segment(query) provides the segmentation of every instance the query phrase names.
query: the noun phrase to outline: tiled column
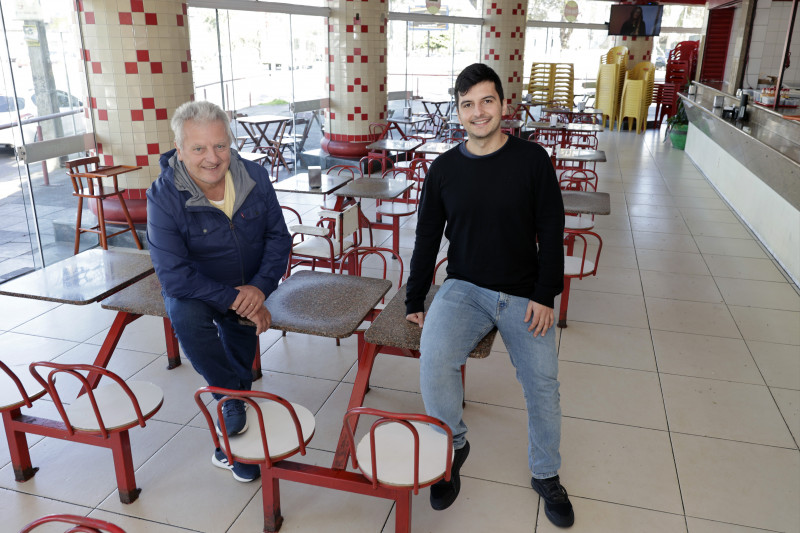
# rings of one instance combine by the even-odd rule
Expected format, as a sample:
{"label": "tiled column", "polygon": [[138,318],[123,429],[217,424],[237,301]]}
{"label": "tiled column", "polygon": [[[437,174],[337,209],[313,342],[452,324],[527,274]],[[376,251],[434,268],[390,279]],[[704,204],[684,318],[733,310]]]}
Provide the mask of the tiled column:
{"label": "tiled column", "polygon": [[331,15],[329,19],[329,87],[330,109],[321,148],[333,155],[348,157],[359,157],[367,154],[366,145],[377,139],[369,134],[369,124],[385,121],[387,110],[387,69],[386,65],[387,49],[386,35],[388,3],[384,0],[329,0]]}
{"label": "tiled column", "polygon": [[484,2],[485,9],[483,29],[484,35],[481,57],[486,64],[495,70],[502,81],[505,95],[505,103],[509,104],[519,101],[522,95],[523,60],[525,37],[527,0],[498,0]]}
{"label": "tiled column", "polygon": [[[193,98],[193,85],[190,62],[187,4],[178,0],[77,0],[78,13],[83,33],[83,53],[89,86],[90,106],[100,162],[105,165],[138,165],[143,169],[119,176],[120,186],[126,188],[126,203],[136,219],[143,220],[145,213],[145,191],[159,175],[158,155],[174,147],[169,121],[175,109],[181,104]],[[115,219],[112,213],[107,218]]]}
{"label": "tiled column", "polygon": [[638,63],[644,61],[648,61],[652,62],[653,37],[627,36],[617,36],[615,39],[615,46],[626,46],[629,50],[627,65],[629,71]]}

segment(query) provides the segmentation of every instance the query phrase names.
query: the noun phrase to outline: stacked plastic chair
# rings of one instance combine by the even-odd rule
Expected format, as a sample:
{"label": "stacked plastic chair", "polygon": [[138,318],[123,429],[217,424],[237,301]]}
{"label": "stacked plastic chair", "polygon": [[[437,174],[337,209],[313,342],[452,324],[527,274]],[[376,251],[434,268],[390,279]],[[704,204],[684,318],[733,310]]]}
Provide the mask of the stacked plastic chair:
{"label": "stacked plastic chair", "polygon": [[685,61],[689,63],[689,79],[694,79],[696,73],[698,58],[699,41],[682,41],[677,44],[674,49],[669,51],[667,59],[668,65],[670,61]]}
{"label": "stacked plastic chair", "polygon": [[595,102],[595,108],[603,111],[602,123],[605,127],[607,119],[611,129],[618,112],[627,68],[628,48],[624,46],[618,46],[610,49],[606,55],[601,57],[601,63],[598,73]]}
{"label": "stacked plastic chair", "polygon": [[528,92],[531,96],[533,103],[572,107],[574,95],[574,66],[570,63],[533,63],[528,88]]}
{"label": "stacked plastic chair", "polygon": [[653,99],[654,76],[655,68],[651,62],[639,62],[631,71],[627,72],[622,94],[617,125],[620,131],[623,119],[628,118],[628,129],[632,130],[633,121],[636,120],[636,133],[641,133],[646,129],[648,109]]}

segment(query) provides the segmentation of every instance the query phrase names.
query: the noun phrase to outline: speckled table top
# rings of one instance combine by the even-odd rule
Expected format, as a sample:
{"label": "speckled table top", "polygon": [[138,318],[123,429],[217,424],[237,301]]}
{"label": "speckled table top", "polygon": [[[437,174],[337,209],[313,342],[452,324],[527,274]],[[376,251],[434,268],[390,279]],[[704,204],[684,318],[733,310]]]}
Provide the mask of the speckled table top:
{"label": "speckled table top", "polygon": [[562,191],[562,196],[565,212],[570,213],[605,215],[610,214],[611,210],[610,205],[610,194],[603,192],[581,191]]}
{"label": "speckled table top", "polygon": [[[406,287],[404,284],[372,323],[365,333],[365,341],[375,344],[413,350],[419,350],[421,330],[419,326],[407,320],[405,304]],[[469,357],[480,358],[488,356],[496,334],[497,330],[493,329],[482,339],[471,353]],[[440,286],[433,285],[428,293],[425,303],[425,310],[428,310],[435,294]]]}
{"label": "speckled table top", "polygon": [[272,329],[338,338],[350,336],[391,287],[392,283],[388,280],[311,271],[301,271],[293,274],[279,286],[267,299],[266,305],[272,315]]}
{"label": "speckled table top", "polygon": [[[300,271],[292,275],[271,294],[265,303],[272,316],[272,329],[337,338],[350,336],[391,287],[392,283],[388,280],[308,271]],[[102,307],[107,309],[145,315],[166,317],[160,284],[156,276],[150,276],[104,301]]]}
{"label": "speckled table top", "polygon": [[333,193],[337,196],[342,196],[360,198],[384,199],[395,198],[413,186],[413,181],[376,178],[360,178],[350,182]]}
{"label": "speckled table top", "polygon": [[102,302],[101,307],[111,310],[127,312],[142,315],[165,317],[167,316],[161,291],[161,285],[156,275],[151,275],[111,296]]}
{"label": "speckled table top", "polygon": [[4,295],[79,305],[83,305],[99,301],[154,272],[149,254],[97,249],[91,249],[0,285],[0,295]]}

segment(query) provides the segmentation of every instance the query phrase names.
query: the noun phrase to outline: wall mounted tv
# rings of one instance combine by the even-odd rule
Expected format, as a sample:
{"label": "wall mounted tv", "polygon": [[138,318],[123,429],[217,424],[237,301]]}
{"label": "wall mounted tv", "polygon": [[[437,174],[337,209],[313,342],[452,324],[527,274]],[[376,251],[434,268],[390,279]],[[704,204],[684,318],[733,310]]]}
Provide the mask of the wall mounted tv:
{"label": "wall mounted tv", "polygon": [[609,25],[609,35],[642,36],[655,36],[660,35],[663,10],[663,6],[654,4],[646,5],[620,4],[615,4],[611,6]]}

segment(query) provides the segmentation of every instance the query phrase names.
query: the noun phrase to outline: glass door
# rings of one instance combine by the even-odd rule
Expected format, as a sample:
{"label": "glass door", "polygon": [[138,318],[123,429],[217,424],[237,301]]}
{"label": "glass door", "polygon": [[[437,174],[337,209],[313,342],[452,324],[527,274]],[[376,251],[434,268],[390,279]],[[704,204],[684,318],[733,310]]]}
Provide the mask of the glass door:
{"label": "glass door", "polygon": [[72,255],[77,201],[72,195],[72,186],[63,166],[66,160],[84,155],[83,134],[92,130],[84,107],[87,91],[81,55],[81,39],[73,2],[69,0],[48,1],[44,10],[39,0],[22,2],[2,2],[0,9],[4,39],[0,43],[0,206],[0,282]]}

